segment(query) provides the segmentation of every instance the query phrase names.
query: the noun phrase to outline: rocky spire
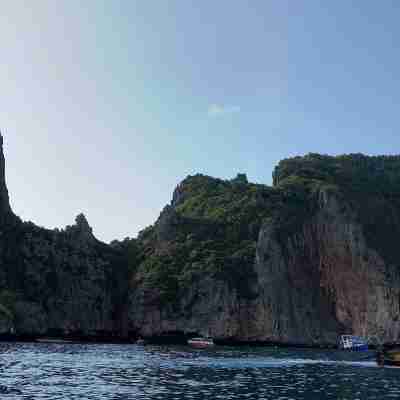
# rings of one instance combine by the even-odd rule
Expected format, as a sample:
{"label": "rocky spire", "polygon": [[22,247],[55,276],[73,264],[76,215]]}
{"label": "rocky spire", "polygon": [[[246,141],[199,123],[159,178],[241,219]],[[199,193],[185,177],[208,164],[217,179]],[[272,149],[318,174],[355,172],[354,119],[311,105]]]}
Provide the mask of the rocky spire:
{"label": "rocky spire", "polygon": [[92,235],[92,229],[89,224],[86,217],[83,213],[82,213],[78,215],[75,220],[76,224],[77,229],[78,227],[79,232],[85,235],[90,236]]}
{"label": "rocky spire", "polygon": [[11,208],[9,202],[9,197],[5,177],[5,160],[3,148],[3,137],[0,131],[0,218],[7,214],[11,213]]}

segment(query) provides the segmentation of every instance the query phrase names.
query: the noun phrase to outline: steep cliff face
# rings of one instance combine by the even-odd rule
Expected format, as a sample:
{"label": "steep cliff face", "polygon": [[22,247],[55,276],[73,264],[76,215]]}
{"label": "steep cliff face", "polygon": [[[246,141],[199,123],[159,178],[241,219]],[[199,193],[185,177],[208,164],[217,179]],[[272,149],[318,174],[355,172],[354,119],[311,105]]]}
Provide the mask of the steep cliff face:
{"label": "steep cliff face", "polygon": [[3,138],[0,132],[0,223],[3,224],[9,221],[12,215],[11,209],[9,201],[9,197],[5,177],[5,159],[3,149]]}
{"label": "steep cliff face", "polygon": [[[314,212],[292,233],[285,232],[285,223],[265,224],[260,233],[256,261],[261,297],[268,306],[260,329],[266,336],[282,340],[297,340],[308,343],[333,342],[339,333],[355,333],[381,341],[397,340],[400,336],[399,324],[400,254],[396,247],[400,232],[400,157],[367,157],[360,155],[337,157],[310,155],[305,157],[282,161],[274,175],[276,185],[280,187],[296,180],[312,188],[308,199],[313,204]],[[264,306],[258,305],[260,312],[264,310]]]}
{"label": "steep cliff face", "polygon": [[353,333],[365,336],[377,337],[381,340],[393,340],[399,336],[399,294],[400,284],[398,266],[386,264],[377,251],[367,245],[362,225],[357,221],[357,217],[344,201],[331,193],[321,191],[319,210],[290,236],[279,237],[280,226],[265,224],[261,231],[257,249],[256,268],[259,279],[259,302],[257,306],[260,322],[257,334],[268,340],[289,341],[308,343],[334,343],[339,333]]}
{"label": "steep cliff face", "polygon": [[176,189],[171,205],[164,210],[154,227],[148,229],[139,239],[143,246],[143,260],[135,276],[130,318],[132,326],[146,336],[171,331],[193,332],[246,341],[272,341],[313,344],[336,342],[339,334],[352,333],[384,340],[399,339],[400,254],[396,248],[400,232],[400,159],[396,157],[367,157],[359,155],[332,157],[311,154],[306,157],[284,160],[274,172],[274,188],[258,185],[223,181],[201,176],[189,177]]}
{"label": "steep cliff face", "polygon": [[0,334],[13,329],[19,334],[42,334],[52,332],[92,335],[117,332],[121,334],[122,316],[116,300],[120,295],[119,275],[125,268],[126,261],[122,251],[104,244],[96,240],[88,223],[82,214],[77,217],[76,224],[63,230],[49,230],[35,226],[33,223],[23,222],[12,214],[8,201],[8,195],[4,177],[4,156],[1,147],[0,157],[0,318],[3,322],[0,326]]}
{"label": "steep cliff face", "polygon": [[398,243],[400,236],[400,157],[367,157],[360,154],[334,157],[311,154],[282,161],[275,170],[273,187],[249,183],[244,173],[229,182],[202,175],[189,176],[175,190],[171,204],[165,207],[156,223],[140,233],[137,239],[104,245],[95,238],[85,216],[79,214],[75,224],[63,230],[48,230],[20,220],[11,210],[5,180],[3,142],[0,137],[0,334],[14,330],[19,334],[42,334],[54,332],[74,334],[127,336],[130,331],[145,336],[161,335],[170,332],[193,333],[240,341],[266,341],[315,344],[335,343],[339,334],[352,333],[387,341],[400,339],[400,255]]}
{"label": "steep cliff face", "polygon": [[251,304],[257,296],[257,278],[254,268],[254,259],[258,234],[263,218],[269,215],[277,198],[275,191],[262,185],[257,185],[234,181],[229,182],[198,175],[186,179],[175,191],[171,205],[164,209],[155,225],[139,235],[138,241],[140,248],[141,260],[133,280],[130,317],[132,329],[137,330],[143,335],[152,335],[172,331],[177,331],[207,334],[220,337],[243,337],[249,334],[250,327],[253,323],[251,313]]}

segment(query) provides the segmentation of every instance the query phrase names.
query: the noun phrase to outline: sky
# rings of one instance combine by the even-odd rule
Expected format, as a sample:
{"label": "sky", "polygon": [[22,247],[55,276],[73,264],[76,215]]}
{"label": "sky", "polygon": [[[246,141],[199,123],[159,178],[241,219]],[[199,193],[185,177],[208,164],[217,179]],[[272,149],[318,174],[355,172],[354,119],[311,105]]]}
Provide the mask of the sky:
{"label": "sky", "polygon": [[250,181],[270,184],[273,169],[280,159],[312,152],[327,154],[360,153],[375,155],[399,153],[400,97],[400,3],[388,0],[380,2],[364,1],[270,0],[239,1],[183,0],[59,0],[14,1],[4,3],[0,15],[0,127],[5,141],[6,175],[13,211],[22,218],[50,228],[73,224],[77,214],[84,212],[97,238],[106,242],[136,236],[140,230],[155,222],[164,206],[170,202],[175,186],[188,175],[199,173],[230,179],[240,172],[246,172]]}

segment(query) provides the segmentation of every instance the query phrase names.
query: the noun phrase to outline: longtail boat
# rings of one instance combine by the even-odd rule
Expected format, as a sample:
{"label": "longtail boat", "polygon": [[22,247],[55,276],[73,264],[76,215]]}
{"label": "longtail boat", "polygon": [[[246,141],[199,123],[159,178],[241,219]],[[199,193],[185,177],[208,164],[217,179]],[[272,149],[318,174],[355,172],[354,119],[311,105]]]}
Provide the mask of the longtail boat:
{"label": "longtail boat", "polygon": [[187,344],[191,346],[197,348],[205,348],[214,346],[215,343],[214,342],[212,338],[208,337],[199,337],[188,340]]}

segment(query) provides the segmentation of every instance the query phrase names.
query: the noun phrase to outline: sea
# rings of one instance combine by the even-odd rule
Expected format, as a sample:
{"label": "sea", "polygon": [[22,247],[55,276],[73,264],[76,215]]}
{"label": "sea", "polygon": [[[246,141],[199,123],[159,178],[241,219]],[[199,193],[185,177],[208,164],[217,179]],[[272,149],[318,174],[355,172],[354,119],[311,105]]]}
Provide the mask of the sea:
{"label": "sea", "polygon": [[59,400],[111,399],[115,400],[136,399],[164,399],[168,400],[189,399],[224,399],[272,399],[276,400],[351,399],[400,399],[400,368],[376,366],[373,352],[353,353],[334,350],[290,349],[267,347],[231,347],[216,346],[211,349],[197,350],[184,346],[173,346],[89,344],[0,343],[1,360],[0,369],[0,399]]}

